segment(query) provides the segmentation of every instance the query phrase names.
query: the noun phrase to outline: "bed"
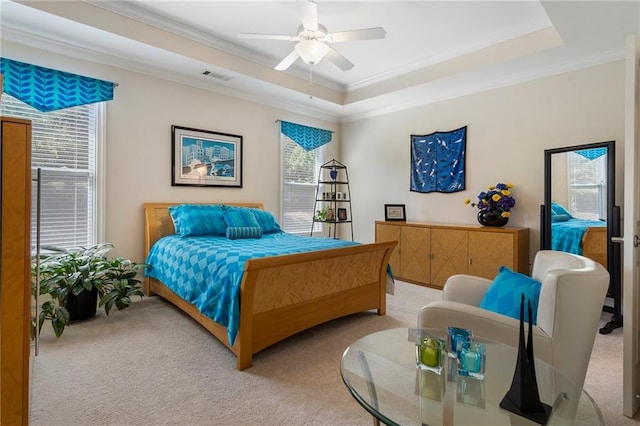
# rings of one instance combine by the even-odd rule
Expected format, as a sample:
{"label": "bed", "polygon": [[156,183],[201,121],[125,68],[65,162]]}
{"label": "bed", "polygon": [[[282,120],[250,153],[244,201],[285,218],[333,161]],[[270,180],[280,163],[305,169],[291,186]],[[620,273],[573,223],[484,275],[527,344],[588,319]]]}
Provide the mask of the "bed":
{"label": "bed", "polygon": [[591,258],[607,268],[607,222],[598,220],[586,220],[573,217],[562,205],[556,203],[552,203],[551,248],[555,250],[563,251],[585,256]]}
{"label": "bed", "polygon": [[[269,346],[301,331],[330,320],[363,311],[376,309],[378,315],[386,315],[386,293],[389,257],[397,242],[359,244],[343,247],[249,259],[245,261],[240,283],[238,299],[239,317],[234,339],[229,339],[230,329],[199,311],[195,304],[185,300],[169,287],[172,285],[146,275],[143,286],[144,294],[160,296],[182,310],[203,326],[237,356],[237,370],[243,370],[251,366],[253,355]],[[164,237],[170,237],[177,233],[168,209],[181,203],[144,203],[145,230],[144,241],[145,259],[149,258],[153,245]],[[227,206],[263,209],[262,203],[222,203]]]}

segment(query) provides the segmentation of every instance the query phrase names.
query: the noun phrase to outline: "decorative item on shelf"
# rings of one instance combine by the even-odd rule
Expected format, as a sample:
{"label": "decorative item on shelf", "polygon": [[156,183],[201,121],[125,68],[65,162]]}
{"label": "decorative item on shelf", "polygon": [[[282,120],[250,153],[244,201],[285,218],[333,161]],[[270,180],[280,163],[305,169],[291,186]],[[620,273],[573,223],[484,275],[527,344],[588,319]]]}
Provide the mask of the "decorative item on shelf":
{"label": "decorative item on shelf", "polygon": [[530,301],[528,299],[528,311],[529,325],[527,342],[525,347],[524,326],[524,310],[525,298],[523,294],[521,300],[519,342],[516,366],[511,386],[509,390],[500,403],[500,407],[506,410],[526,418],[542,425],[546,424],[551,413],[551,406],[540,401],[535,369],[535,364],[533,352],[533,337],[531,320],[532,318],[532,310]]}
{"label": "decorative item on shelf", "polygon": [[333,208],[328,208],[326,212],[326,220],[332,221],[335,220],[335,214]]}
{"label": "decorative item on shelf", "polygon": [[477,203],[472,202],[467,198],[464,204],[468,204],[479,209],[477,217],[479,223],[484,226],[491,226],[500,227],[506,225],[510,216],[510,211],[516,204],[515,200],[511,194],[511,189],[515,185],[508,183],[499,183],[494,186],[489,186],[489,191],[480,192]]}
{"label": "decorative item on shelf", "polygon": [[329,175],[331,179],[335,181],[337,177],[338,173],[338,171],[334,168],[330,170]]}

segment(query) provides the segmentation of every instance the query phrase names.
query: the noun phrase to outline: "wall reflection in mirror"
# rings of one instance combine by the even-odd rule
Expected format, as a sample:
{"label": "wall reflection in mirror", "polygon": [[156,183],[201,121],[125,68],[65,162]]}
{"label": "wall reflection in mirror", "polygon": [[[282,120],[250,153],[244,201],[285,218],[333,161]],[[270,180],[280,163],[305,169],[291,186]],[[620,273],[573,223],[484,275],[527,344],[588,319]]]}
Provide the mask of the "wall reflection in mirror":
{"label": "wall reflection in mirror", "polygon": [[622,326],[620,276],[620,247],[611,241],[611,237],[619,236],[620,224],[619,209],[615,204],[615,141],[605,142],[545,150],[545,203],[541,210],[541,248],[570,252],[588,257],[600,263],[609,271],[611,278],[608,294],[613,306],[606,305],[602,309],[613,314],[611,321],[599,331],[605,335],[615,328]]}

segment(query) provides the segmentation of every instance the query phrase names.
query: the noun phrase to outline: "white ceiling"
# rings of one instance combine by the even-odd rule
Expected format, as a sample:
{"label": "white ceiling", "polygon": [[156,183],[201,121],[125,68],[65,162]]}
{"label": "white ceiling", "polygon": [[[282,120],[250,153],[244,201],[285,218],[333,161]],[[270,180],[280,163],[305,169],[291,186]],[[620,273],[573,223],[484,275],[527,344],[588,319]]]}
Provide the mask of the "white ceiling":
{"label": "white ceiling", "polygon": [[[74,56],[178,81],[187,84],[333,120],[345,121],[388,112],[624,58],[625,38],[631,34],[640,34],[640,1],[351,1],[317,0],[318,21],[331,32],[382,26],[387,34],[384,39],[339,43],[332,46],[356,65],[352,70],[342,71],[326,59],[313,67],[313,83],[309,86],[310,68],[299,60],[286,71],[277,71],[272,68],[292,50],[295,42],[271,40],[240,39],[238,33],[261,33],[295,35],[301,20],[297,1],[165,1],[153,0],[117,1],[0,1],[2,38]],[[205,69],[222,76],[224,80],[202,76]]]}

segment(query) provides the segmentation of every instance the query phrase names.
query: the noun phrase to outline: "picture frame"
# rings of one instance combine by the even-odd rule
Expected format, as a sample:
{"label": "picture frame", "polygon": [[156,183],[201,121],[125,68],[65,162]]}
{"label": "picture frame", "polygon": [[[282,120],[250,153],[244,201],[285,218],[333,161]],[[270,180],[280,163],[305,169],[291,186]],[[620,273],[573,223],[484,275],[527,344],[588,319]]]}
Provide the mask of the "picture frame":
{"label": "picture frame", "polygon": [[338,208],[337,211],[337,219],[340,221],[346,221],[348,217],[347,216],[347,209],[345,208]]}
{"label": "picture frame", "polygon": [[172,186],[230,187],[242,188],[242,179],[243,137],[239,135],[172,125],[171,129],[172,137]]}
{"label": "picture frame", "polygon": [[404,204],[385,204],[385,221],[406,221],[406,217],[405,206]]}

